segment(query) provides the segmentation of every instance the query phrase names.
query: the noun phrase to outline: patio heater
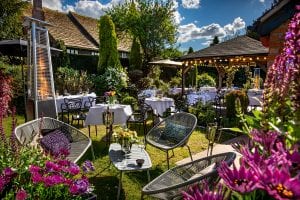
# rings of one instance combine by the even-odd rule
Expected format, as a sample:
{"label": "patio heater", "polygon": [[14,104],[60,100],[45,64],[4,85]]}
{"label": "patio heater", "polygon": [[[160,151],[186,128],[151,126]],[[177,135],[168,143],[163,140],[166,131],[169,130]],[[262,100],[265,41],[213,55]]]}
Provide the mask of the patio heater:
{"label": "patio heater", "polygon": [[260,89],[260,68],[254,68],[254,72],[253,76],[254,80],[254,88],[256,89]]}
{"label": "patio heater", "polygon": [[28,17],[25,21],[25,25],[28,31],[28,44],[27,48],[28,68],[28,81],[27,85],[28,99],[26,107],[27,119],[35,119],[42,116],[47,117],[57,118],[57,113],[55,93],[52,66],[49,37],[48,29],[46,28],[49,24],[41,20],[33,18]]}

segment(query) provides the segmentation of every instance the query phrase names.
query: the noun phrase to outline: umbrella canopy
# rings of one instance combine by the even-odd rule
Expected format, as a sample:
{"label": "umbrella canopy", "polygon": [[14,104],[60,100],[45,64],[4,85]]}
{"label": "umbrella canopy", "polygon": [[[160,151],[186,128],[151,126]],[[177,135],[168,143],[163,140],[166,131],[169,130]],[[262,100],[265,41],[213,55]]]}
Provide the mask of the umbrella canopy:
{"label": "umbrella canopy", "polygon": [[[15,40],[4,40],[0,41],[0,55],[16,56],[21,57],[27,57],[27,41],[25,40],[17,39]],[[51,47],[51,53],[54,54],[62,51],[62,50],[55,48]]]}
{"label": "umbrella canopy", "polygon": [[165,60],[161,60],[149,62],[149,64],[162,65],[166,66],[167,67],[176,67],[174,68],[182,67],[183,62],[182,64],[182,62],[174,61],[173,61],[169,59],[163,59]]}

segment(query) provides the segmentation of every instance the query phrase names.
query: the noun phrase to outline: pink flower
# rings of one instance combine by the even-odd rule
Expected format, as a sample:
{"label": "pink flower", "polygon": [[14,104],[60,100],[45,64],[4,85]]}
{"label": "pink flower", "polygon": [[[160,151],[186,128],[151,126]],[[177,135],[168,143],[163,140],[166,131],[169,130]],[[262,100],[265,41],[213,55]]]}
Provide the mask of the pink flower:
{"label": "pink flower", "polygon": [[28,194],[27,193],[24,189],[20,189],[20,191],[19,189],[16,195],[16,200],[24,200],[28,198]]}
{"label": "pink flower", "polygon": [[39,183],[43,181],[43,177],[41,176],[42,175],[37,172],[35,172],[31,174],[31,178],[34,184],[35,184]]}
{"label": "pink flower", "polygon": [[71,194],[82,194],[88,191],[89,183],[87,179],[85,178],[81,179],[79,179],[74,181],[70,186],[69,190]]}
{"label": "pink flower", "polygon": [[29,169],[30,173],[36,173],[40,172],[41,168],[39,166],[31,165],[30,165]]}
{"label": "pink flower", "polygon": [[72,162],[68,170],[68,172],[72,175],[76,175],[80,173],[80,168],[77,164],[73,163]]}

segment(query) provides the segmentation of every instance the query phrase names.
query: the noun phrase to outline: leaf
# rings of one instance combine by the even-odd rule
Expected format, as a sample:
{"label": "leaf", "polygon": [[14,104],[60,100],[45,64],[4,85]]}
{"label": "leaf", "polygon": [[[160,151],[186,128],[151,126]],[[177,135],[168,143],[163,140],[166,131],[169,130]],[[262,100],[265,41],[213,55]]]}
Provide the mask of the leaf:
{"label": "leaf", "polygon": [[235,127],[231,128],[223,128],[220,130],[229,130],[235,132],[242,133],[246,133],[244,131],[239,128]]}

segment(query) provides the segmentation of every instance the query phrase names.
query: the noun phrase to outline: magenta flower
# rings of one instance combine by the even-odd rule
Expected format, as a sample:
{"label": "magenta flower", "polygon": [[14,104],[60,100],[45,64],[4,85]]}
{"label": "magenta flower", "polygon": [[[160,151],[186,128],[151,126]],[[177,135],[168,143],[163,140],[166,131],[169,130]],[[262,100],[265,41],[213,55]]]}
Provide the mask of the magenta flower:
{"label": "magenta flower", "polygon": [[70,166],[70,163],[72,163],[68,160],[58,160],[58,162],[57,163],[61,166]]}
{"label": "magenta flower", "polygon": [[33,172],[32,174],[31,172],[31,179],[34,184],[35,184],[39,183],[43,181],[43,178],[41,174],[37,172]]}
{"label": "magenta flower", "polygon": [[29,167],[29,172],[32,173],[39,173],[41,170],[42,169],[38,166],[32,165]]}
{"label": "magenta flower", "polygon": [[2,176],[0,176],[0,194],[2,192],[5,187],[6,183],[6,181],[4,177]]}
{"label": "magenta flower", "polygon": [[252,135],[253,142],[254,141],[260,143],[264,148],[265,150],[270,151],[273,147],[274,144],[276,140],[279,135],[279,133],[275,131],[270,131],[266,132],[261,130],[253,129],[250,134]]}
{"label": "magenta flower", "polygon": [[17,174],[9,167],[8,167],[6,168],[2,171],[2,172],[5,178],[6,177],[10,179]]}
{"label": "magenta flower", "polygon": [[233,170],[231,170],[227,164],[228,163],[222,162],[219,168],[217,169],[220,177],[223,179],[225,184],[230,188],[235,191],[242,193],[248,193],[253,191],[254,190],[259,188],[258,180],[258,176],[257,175],[253,170],[245,168],[245,166],[241,166],[238,170],[234,164],[233,166]]}
{"label": "magenta flower", "polygon": [[51,161],[46,161],[46,162],[45,166],[47,171],[50,172],[56,172],[61,170],[61,169],[60,165],[57,164]]}
{"label": "magenta flower", "polygon": [[70,186],[69,190],[71,194],[76,194],[74,195],[81,194],[82,194],[88,191],[89,183],[87,179],[85,178],[81,179],[79,179],[74,181]]}
{"label": "magenta flower", "polygon": [[80,168],[77,164],[73,163],[71,163],[69,169],[68,167],[68,172],[72,175],[76,175],[80,173]]}
{"label": "magenta flower", "polygon": [[260,177],[260,181],[265,190],[269,193],[268,194],[276,199],[282,200],[291,199],[300,199],[300,189],[299,191],[300,185],[300,179],[297,177],[292,178],[289,173],[289,172],[285,170],[281,170],[274,168],[271,167],[264,171],[266,172]]}
{"label": "magenta flower", "polygon": [[24,189],[20,189],[20,191],[19,189],[16,195],[16,200],[24,200],[28,198],[28,194],[27,193]]}
{"label": "magenta flower", "polygon": [[182,192],[184,199],[185,200],[223,200],[224,198],[224,191],[222,186],[220,185],[218,185],[216,189],[212,191],[209,190],[208,183],[205,181],[203,181],[199,186],[197,185],[192,186],[194,187],[190,187],[188,192]]}
{"label": "magenta flower", "polygon": [[43,181],[46,187],[49,187],[60,184],[65,182],[65,178],[59,175],[49,175],[51,176],[47,176],[43,178]]}

